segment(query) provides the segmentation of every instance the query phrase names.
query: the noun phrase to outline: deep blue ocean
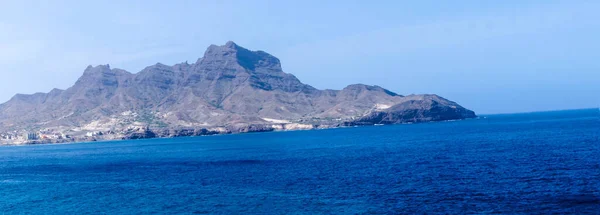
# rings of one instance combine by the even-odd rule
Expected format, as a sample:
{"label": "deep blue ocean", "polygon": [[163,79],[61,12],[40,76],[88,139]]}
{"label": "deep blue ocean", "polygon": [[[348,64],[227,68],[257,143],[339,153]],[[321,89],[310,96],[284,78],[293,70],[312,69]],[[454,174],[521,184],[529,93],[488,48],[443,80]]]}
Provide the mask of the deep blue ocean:
{"label": "deep blue ocean", "polygon": [[478,119],[447,122],[305,131],[261,133],[183,138],[51,145],[14,146],[0,147],[0,213],[11,214],[303,214],[546,214],[600,214],[600,114],[598,109],[585,110],[484,116]]}

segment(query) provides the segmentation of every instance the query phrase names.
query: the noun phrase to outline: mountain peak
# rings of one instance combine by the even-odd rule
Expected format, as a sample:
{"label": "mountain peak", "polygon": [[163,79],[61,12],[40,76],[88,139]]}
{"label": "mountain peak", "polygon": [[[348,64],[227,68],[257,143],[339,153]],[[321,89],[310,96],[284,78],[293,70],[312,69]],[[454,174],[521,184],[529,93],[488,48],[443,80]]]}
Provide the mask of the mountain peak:
{"label": "mountain peak", "polygon": [[124,70],[117,68],[113,68],[112,70],[109,64],[104,64],[106,65],[99,65],[95,66],[89,65],[84,71],[83,77],[79,77],[81,78],[89,76],[94,76],[92,77],[107,75],[116,75],[123,76],[130,75],[132,74]]}
{"label": "mountain peak", "polygon": [[228,41],[224,46],[230,48],[235,48],[239,47],[236,43],[232,41]]}
{"label": "mountain peak", "polygon": [[221,62],[217,64],[220,64],[229,62],[235,62],[244,68],[250,70],[254,70],[258,67],[266,67],[281,70],[280,61],[275,57],[263,51],[252,51],[238,45],[232,41],[228,41],[225,45],[220,46],[214,45],[209,46],[205,52],[203,57],[198,60],[207,63],[212,63]]}
{"label": "mountain peak", "polygon": [[228,41],[223,45],[217,45],[213,44],[208,47],[205,53],[205,56],[208,52],[213,53],[217,53],[228,52],[233,53],[238,52],[244,50],[248,50],[243,47],[239,46],[239,45],[232,41]]}
{"label": "mountain peak", "polygon": [[352,91],[353,92],[372,91],[377,91],[385,93],[389,95],[390,96],[399,96],[399,95],[384,88],[377,85],[373,85],[357,84],[351,84],[344,88],[343,91],[348,91],[348,92]]}
{"label": "mountain peak", "polygon": [[87,67],[84,71],[84,73],[98,71],[110,70],[110,65],[108,64],[104,65],[99,65],[95,66],[89,65]]}

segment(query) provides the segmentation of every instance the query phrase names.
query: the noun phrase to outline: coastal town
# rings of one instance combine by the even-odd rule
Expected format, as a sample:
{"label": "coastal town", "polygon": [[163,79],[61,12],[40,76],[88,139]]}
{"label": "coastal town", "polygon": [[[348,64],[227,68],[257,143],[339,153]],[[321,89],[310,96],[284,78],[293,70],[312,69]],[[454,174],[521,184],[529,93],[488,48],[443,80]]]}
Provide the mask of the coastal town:
{"label": "coastal town", "polygon": [[[72,135],[66,134],[63,132],[56,131],[48,129],[33,131],[18,130],[6,132],[0,134],[0,144],[5,145],[20,145],[25,144],[48,143],[52,143],[71,142],[75,140]],[[86,132],[85,137],[93,138],[103,134],[101,132]]]}
{"label": "coastal town", "polygon": [[45,130],[35,132],[19,131],[13,131],[0,134],[1,139],[0,144],[15,145],[28,143],[38,141],[48,141],[52,140],[53,141],[70,139],[71,137],[63,133],[57,132],[53,132]]}
{"label": "coastal town", "polygon": [[130,126],[122,129],[106,130],[86,130],[78,127],[68,128],[49,128],[24,130],[26,129],[0,132],[0,145],[15,145],[38,144],[65,143],[74,142],[84,142],[104,140],[135,139],[153,137],[155,136],[148,133],[152,133],[149,127],[145,126]]}

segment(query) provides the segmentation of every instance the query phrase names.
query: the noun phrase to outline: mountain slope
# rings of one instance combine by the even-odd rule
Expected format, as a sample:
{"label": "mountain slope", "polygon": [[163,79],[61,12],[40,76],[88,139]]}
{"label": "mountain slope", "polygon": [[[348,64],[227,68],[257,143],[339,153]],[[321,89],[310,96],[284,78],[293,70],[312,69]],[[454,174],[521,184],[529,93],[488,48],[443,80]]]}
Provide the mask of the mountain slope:
{"label": "mountain slope", "polygon": [[283,72],[279,59],[263,51],[250,51],[230,41],[222,46],[211,45],[196,63],[184,63],[168,66],[159,63],[148,67],[135,74],[106,65],[88,66],[74,85],[66,90],[55,89],[48,93],[39,93],[31,95],[17,95],[0,106],[0,131],[49,129],[62,132],[71,131],[117,132],[137,128],[149,129],[216,128],[228,129],[232,127],[240,128],[256,126],[260,128],[282,128],[283,124],[301,123],[306,128],[322,125],[333,126],[345,122],[353,122],[357,124],[380,123],[392,123],[432,121],[475,117],[473,112],[465,109],[457,104],[435,95],[420,95],[402,96],[380,87],[355,84],[340,90],[319,90],[298,80],[294,75]]}

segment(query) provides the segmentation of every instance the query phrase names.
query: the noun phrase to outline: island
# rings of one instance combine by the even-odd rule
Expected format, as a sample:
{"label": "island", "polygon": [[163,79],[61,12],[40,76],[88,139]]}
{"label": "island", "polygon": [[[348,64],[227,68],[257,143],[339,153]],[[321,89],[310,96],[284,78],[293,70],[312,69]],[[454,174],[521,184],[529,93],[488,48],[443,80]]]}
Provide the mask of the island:
{"label": "island", "polygon": [[38,93],[29,95],[17,94],[7,102],[0,105],[0,144],[27,144],[72,142],[190,136],[287,130],[321,129],[338,127],[457,120],[477,117],[475,113],[454,102],[433,94],[417,95],[400,95],[378,86],[359,84],[350,85],[340,90],[320,90],[302,82],[293,75],[283,71],[279,59],[263,51],[250,51],[231,41],[222,46],[210,45],[202,57],[193,63],[184,62],[170,66],[159,63],[145,68],[136,74],[106,65],[88,66],[73,86],[65,90],[54,89],[47,93]]}

